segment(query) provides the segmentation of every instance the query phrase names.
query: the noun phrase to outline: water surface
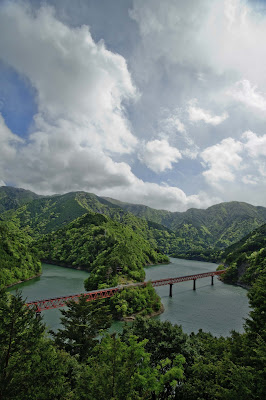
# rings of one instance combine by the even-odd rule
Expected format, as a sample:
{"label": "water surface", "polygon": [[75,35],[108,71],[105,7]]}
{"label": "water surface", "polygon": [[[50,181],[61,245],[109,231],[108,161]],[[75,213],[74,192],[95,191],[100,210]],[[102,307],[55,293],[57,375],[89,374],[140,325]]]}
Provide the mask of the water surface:
{"label": "water surface", "polygon": [[[224,284],[215,277],[213,287],[211,283],[211,277],[196,280],[197,291],[193,291],[193,281],[178,283],[173,285],[173,297],[169,298],[169,285],[156,288],[157,292],[160,296],[165,309],[164,313],[157,317],[163,321],[168,320],[173,323],[181,324],[185,332],[197,331],[201,328],[205,331],[209,331],[215,335],[229,336],[231,330],[243,332],[243,323],[249,312],[247,291],[239,287]],[[56,297],[84,292],[84,281],[88,276],[88,272],[71,269],[53,265],[43,264],[43,273],[41,277],[29,281],[12,287],[9,291],[13,293],[18,289],[22,291],[23,297],[27,297],[27,301]],[[155,266],[146,268],[146,281],[213,271],[217,268],[216,264],[172,258],[171,264]],[[43,318],[49,329],[57,330],[60,325],[60,309],[42,311]],[[121,331],[123,324],[117,321],[112,328]]]}

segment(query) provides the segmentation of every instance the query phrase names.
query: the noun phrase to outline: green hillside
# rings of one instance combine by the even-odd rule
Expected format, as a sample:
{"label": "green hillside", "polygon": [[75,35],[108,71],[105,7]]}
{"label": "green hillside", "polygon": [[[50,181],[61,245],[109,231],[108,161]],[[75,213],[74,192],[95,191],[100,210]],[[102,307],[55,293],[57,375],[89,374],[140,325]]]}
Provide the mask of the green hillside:
{"label": "green hillside", "polygon": [[[62,195],[48,196],[34,199],[17,208],[2,212],[1,218],[12,221],[36,238],[61,228],[89,211],[106,215],[116,221],[129,226],[161,251],[166,254],[176,257],[200,260],[215,261],[219,259],[223,250],[266,222],[266,208],[253,206],[243,202],[232,202],[215,205],[205,210],[195,209],[190,209],[185,212],[172,212],[161,210],[157,210],[144,206],[125,203],[113,199],[100,197],[90,193],[82,192],[73,192]],[[21,189],[13,189],[19,198]]]}
{"label": "green hillside", "polygon": [[0,213],[4,213],[2,212],[12,209],[16,209],[25,204],[37,198],[42,197],[28,190],[20,189],[7,186],[3,186],[1,187],[0,188]]}
{"label": "green hillside", "polygon": [[170,212],[163,210],[155,210],[146,206],[129,204],[110,199],[106,200],[112,202],[135,215],[160,224],[165,226],[173,232],[177,241],[170,239],[170,251],[171,255],[179,257],[197,259],[216,260],[220,255],[220,250],[236,242],[253,230],[260,226],[266,222],[266,208],[253,206],[249,204],[241,202],[231,202],[218,204],[204,210],[198,209],[190,209],[185,212]]}
{"label": "green hillside", "polygon": [[240,241],[226,249],[223,254],[223,265],[228,266],[227,271],[223,279],[227,283],[234,283],[251,286],[260,275],[266,272],[266,223],[264,225],[247,235]]}
{"label": "green hillside", "polygon": [[17,229],[12,223],[0,222],[0,285],[6,286],[14,284],[20,281],[23,281],[31,278],[41,273],[41,264],[35,250],[32,249],[31,244],[32,240],[29,236]]}
{"label": "green hillside", "polygon": [[43,236],[40,240],[35,243],[37,249],[39,250],[40,258],[49,262],[80,268],[88,269],[91,273],[86,285],[88,290],[95,289],[104,285],[105,287],[114,286],[121,282],[131,280],[138,281],[142,281],[145,275],[143,267],[148,264],[154,264],[164,262],[168,262],[168,257],[155,250],[145,239],[128,226],[119,223],[112,220],[106,216],[89,212],[75,220],[66,226],[52,233]]}

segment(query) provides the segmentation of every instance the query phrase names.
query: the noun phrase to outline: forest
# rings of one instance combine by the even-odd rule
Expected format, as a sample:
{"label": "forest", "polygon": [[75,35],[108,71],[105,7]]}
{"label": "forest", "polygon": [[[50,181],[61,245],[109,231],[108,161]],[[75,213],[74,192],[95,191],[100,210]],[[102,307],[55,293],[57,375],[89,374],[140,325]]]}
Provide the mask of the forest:
{"label": "forest", "polygon": [[180,326],[139,316],[132,325],[126,325],[121,334],[108,334],[111,321],[108,302],[103,300],[96,303],[88,303],[84,297],[78,303],[70,302],[68,309],[61,311],[62,328],[48,336],[43,321],[35,317],[35,312],[27,309],[20,294],[12,296],[1,289],[0,296],[0,398],[7,400],[64,400],[71,399],[80,400],[111,399],[120,400],[163,399],[213,400],[220,399],[240,399],[245,400],[264,399],[266,389],[265,370],[266,353],[265,349],[266,331],[266,296],[265,291],[266,277],[264,273],[257,280],[248,294],[252,310],[245,324],[245,332],[241,334],[234,332],[227,338],[214,336],[201,330],[197,333],[185,334]]}
{"label": "forest", "polygon": [[[213,206],[207,213],[193,210],[175,215],[112,202],[94,195],[81,192],[49,197],[38,196],[30,192],[5,189],[0,194],[1,217],[0,224],[0,359],[0,400],[94,400],[98,399],[123,400],[159,399],[204,400],[264,399],[266,390],[266,299],[265,236],[264,209],[243,203]],[[112,298],[91,303],[81,297],[79,303],[69,302],[67,309],[61,310],[61,328],[56,332],[48,332],[44,322],[24,305],[25,300],[19,292],[14,297],[4,289],[10,285],[41,274],[41,261],[90,271],[90,276],[84,283],[86,291],[127,283],[144,281],[144,265],[170,262],[167,254],[176,248],[183,257],[219,260],[226,273],[221,277],[225,283],[239,284],[249,288],[248,294],[251,310],[242,334],[233,331],[229,337],[217,337],[203,331],[187,334],[183,332],[182,327],[146,317],[161,312],[161,300],[151,285],[122,290]],[[133,323],[125,325],[121,333],[108,333],[113,320],[123,319],[133,314],[136,318]]]}

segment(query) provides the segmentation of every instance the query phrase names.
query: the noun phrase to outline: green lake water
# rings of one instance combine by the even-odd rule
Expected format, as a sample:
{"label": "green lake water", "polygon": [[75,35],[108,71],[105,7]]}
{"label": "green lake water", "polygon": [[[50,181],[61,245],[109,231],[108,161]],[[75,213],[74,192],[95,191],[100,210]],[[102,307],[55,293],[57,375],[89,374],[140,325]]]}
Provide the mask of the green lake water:
{"label": "green lake water", "polygon": [[[155,289],[160,296],[165,309],[164,313],[156,317],[163,321],[168,320],[174,324],[179,324],[183,326],[183,330],[188,333],[198,331],[200,328],[217,336],[229,336],[231,329],[242,333],[244,320],[247,316],[249,311],[247,291],[239,287],[224,284],[215,277],[213,287],[210,277],[196,280],[197,291],[193,291],[193,281],[178,283],[173,285],[173,297],[169,298],[169,286],[162,286]],[[9,291],[13,293],[18,289],[22,291],[23,297],[27,298],[27,301],[50,298],[79,293],[84,291],[83,281],[89,276],[87,272],[51,265],[43,264],[43,273],[41,277],[29,281],[12,287]],[[146,280],[152,280],[201,273],[215,270],[218,265],[210,263],[172,258],[170,264],[150,267],[146,268]],[[60,309],[42,311],[43,318],[49,329],[57,330],[60,325]],[[113,324],[112,330],[121,331],[123,325],[120,321]]]}

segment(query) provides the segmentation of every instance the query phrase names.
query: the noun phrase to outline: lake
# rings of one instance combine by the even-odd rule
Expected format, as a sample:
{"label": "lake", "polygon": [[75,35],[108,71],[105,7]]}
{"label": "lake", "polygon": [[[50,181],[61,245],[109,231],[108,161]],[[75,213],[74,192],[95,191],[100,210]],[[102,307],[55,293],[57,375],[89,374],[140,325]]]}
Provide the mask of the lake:
{"label": "lake", "polygon": [[[215,277],[213,287],[211,283],[211,277],[196,280],[196,291],[193,291],[193,281],[178,283],[173,285],[173,297],[169,298],[169,285],[155,288],[160,296],[165,309],[164,313],[159,316],[155,317],[163,321],[168,320],[172,323],[182,325],[184,332],[188,333],[202,329],[217,336],[229,336],[231,329],[242,333],[244,320],[248,315],[249,309],[247,291],[240,287],[224,284]],[[43,272],[41,277],[19,284],[9,289],[12,294],[18,289],[22,291],[23,296],[29,301],[85,292],[83,282],[89,276],[88,272],[53,265],[43,264]],[[171,258],[171,264],[154,266],[146,268],[146,281],[213,271],[217,269],[217,264],[195,261]],[[60,325],[60,309],[42,311],[43,318],[49,329],[57,330]],[[116,321],[111,329],[121,331],[123,324]]]}

